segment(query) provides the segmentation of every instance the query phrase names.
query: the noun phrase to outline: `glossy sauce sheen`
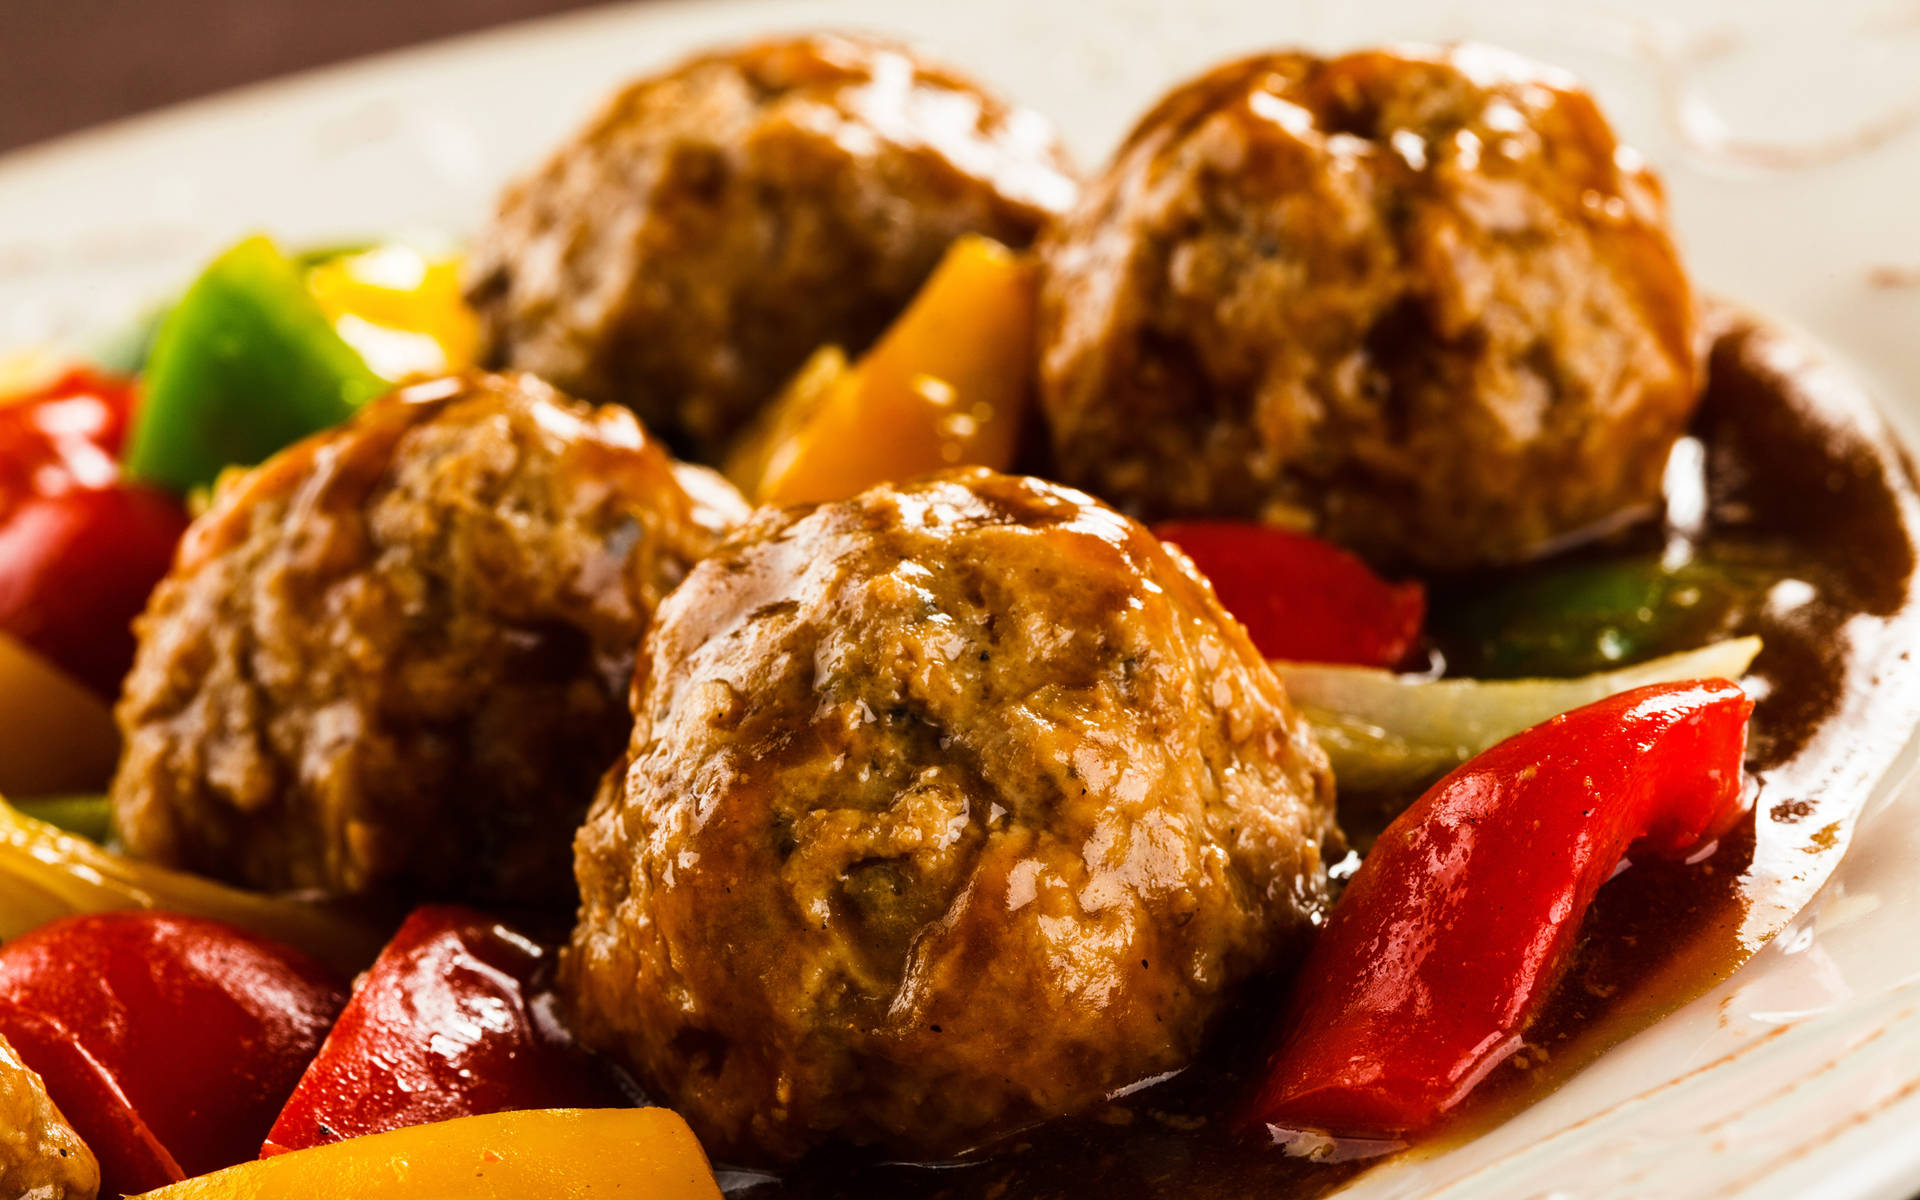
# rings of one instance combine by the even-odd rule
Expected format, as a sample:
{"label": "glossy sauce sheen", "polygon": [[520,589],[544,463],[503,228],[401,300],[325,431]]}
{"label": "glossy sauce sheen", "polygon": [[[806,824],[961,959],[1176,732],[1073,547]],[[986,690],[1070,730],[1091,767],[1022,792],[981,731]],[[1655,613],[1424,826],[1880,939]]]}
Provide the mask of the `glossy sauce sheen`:
{"label": "glossy sauce sheen", "polygon": [[[1748,683],[1758,698],[1746,763],[1757,785],[1754,823],[1741,825],[1702,863],[1637,863],[1603,888],[1587,919],[1577,956],[1521,1050],[1495,1071],[1442,1139],[1471,1136],[1553,1089],[1593,1058],[1725,978],[1800,910],[1838,862],[1862,803],[1920,715],[1920,679],[1909,650],[1920,638],[1913,538],[1920,519],[1909,465],[1855,385],[1784,336],[1729,316],[1715,342],[1707,393],[1691,433],[1705,446],[1705,525],[1689,539],[1696,561],[1740,563],[1764,581],[1722,621],[1724,633],[1759,633],[1767,643]],[[1085,1117],[1035,1130],[977,1159],[930,1167],[877,1163],[853,1154],[820,1156],[782,1177],[721,1170],[729,1195],[771,1200],[780,1197],[1203,1197],[1293,1200],[1327,1194],[1377,1159],[1378,1147],[1338,1147],[1331,1156],[1301,1157],[1227,1131],[1227,1114],[1250,1088],[1285,981],[1256,986],[1198,1064],[1173,1078],[1120,1097]],[[1577,556],[1602,559],[1658,548],[1664,531],[1653,525]],[[1435,628],[1440,650],[1449,652],[1447,630]],[[1675,489],[1668,498],[1674,513],[1686,505]]]}

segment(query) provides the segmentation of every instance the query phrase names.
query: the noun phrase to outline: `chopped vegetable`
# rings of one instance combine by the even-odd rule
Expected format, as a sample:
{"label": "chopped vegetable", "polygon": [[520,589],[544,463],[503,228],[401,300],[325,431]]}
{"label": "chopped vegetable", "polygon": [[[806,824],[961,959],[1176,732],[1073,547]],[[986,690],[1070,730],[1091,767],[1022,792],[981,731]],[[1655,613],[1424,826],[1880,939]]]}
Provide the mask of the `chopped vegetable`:
{"label": "chopped vegetable", "polygon": [[735,442],[722,467],[727,478],[752,500],[761,500],[768,490],[771,460],[776,454],[792,455],[821,413],[832,403],[846,403],[836,399],[854,376],[850,361],[840,345],[824,345],[811,354],[755,423]]}
{"label": "chopped vegetable", "polygon": [[1419,641],[1425,608],[1425,591],[1417,582],[1390,584],[1378,577],[1356,556],[1332,544],[1307,535],[1246,523],[1223,521],[1179,521],[1156,525],[1155,535],[1180,547],[1210,580],[1223,606],[1246,627],[1260,653],[1272,658],[1390,668],[1404,662]]}
{"label": "chopped vegetable", "polygon": [[51,1097],[97,1159],[103,1178],[117,1189],[102,1195],[118,1195],[120,1188],[146,1186],[148,1180],[171,1181],[187,1175],[161,1141],[131,1105],[110,1071],[60,1022],[0,998],[0,1034],[44,1081]]}
{"label": "chopped vegetable", "polygon": [[143,488],[114,486],[25,499],[0,516],[0,628],[52,661],[101,696],[114,697],[132,663],[135,644],[130,625],[169,566],[188,519],[175,499]]}
{"label": "chopped vegetable", "polygon": [[182,492],[210,483],[228,464],[254,465],[295,440],[343,421],[360,404],[387,389],[387,385],[336,332],[295,267],[265,238],[244,240],[217,259],[186,292],[158,332],[145,379],[146,398],[133,429],[126,465],[133,476]]}
{"label": "chopped vegetable", "polygon": [[[40,795],[101,787],[112,774],[119,751],[119,738],[110,709],[98,695],[6,635],[0,633],[0,792]],[[0,911],[0,928],[5,924],[5,913]]]}
{"label": "chopped vegetable", "polygon": [[[347,997],[327,970],[293,950],[229,925],[175,914],[123,912],[66,918],[0,947],[0,1030],[45,1081],[50,1095],[102,1162],[103,1191],[111,1195],[148,1188],[250,1159]],[[59,1028],[84,1053],[89,1065],[70,1087],[68,1057],[39,1054],[48,1023]],[[124,1156],[114,1130],[144,1129],[142,1153]],[[179,1170],[157,1173],[146,1136],[162,1148]],[[101,1075],[113,1086],[106,1111],[99,1110]],[[16,1036],[7,1012],[32,1014]]]}
{"label": "chopped vegetable", "polygon": [[287,256],[292,264],[302,272],[308,274],[339,259],[370,253],[380,248],[383,243],[365,238],[350,238],[304,246],[290,251]]}
{"label": "chopped vegetable", "polygon": [[0,629],[104,696],[115,696],[135,651],[131,623],[168,567],[187,520],[180,503],[160,492],[121,481],[117,459],[133,407],[132,384],[73,369],[34,393],[0,406]]}
{"label": "chopped vegetable", "polygon": [[364,1137],[253,1162],[153,1192],[140,1200],[472,1200],[476,1197],[523,1197],[544,1200],[588,1200],[630,1196],[640,1200],[718,1200],[721,1195],[699,1144],[682,1118],[665,1108],[595,1110],[560,1109],[475,1116]]}
{"label": "chopped vegetable", "polygon": [[392,381],[423,374],[441,374],[473,365],[479,348],[479,325],[462,296],[459,260],[452,258],[433,260],[407,245],[387,244],[351,253],[333,255],[317,263],[306,276],[309,288],[338,333],[380,375]]}
{"label": "chopped vegetable", "polygon": [[726,474],[750,496],[764,503],[800,503],[846,498],[874,484],[961,465],[1010,467],[1029,400],[1035,284],[1032,262],[990,239],[970,235],[955,242],[913,302],[860,361],[850,367],[838,347],[819,351],[727,459]]}
{"label": "chopped vegetable", "polygon": [[1629,667],[1571,679],[1485,680],[1417,678],[1374,669],[1276,662],[1289,694],[1313,726],[1343,791],[1380,792],[1417,789],[1497,742],[1550,717],[1614,694],[1653,683],[1708,677],[1740,678],[1762,648],[1759,637],[1742,637]]}
{"label": "chopped vegetable", "polygon": [[1728,830],[1742,815],[1741,761],[1752,702],[1732,682],[1712,680],[1640,688],[1558,716],[1487,751],[1440,781],[1386,830],[1348,886],[1297,977],[1283,1036],[1248,1114],[1254,1124],[1356,1137],[1396,1137],[1428,1129],[1519,1046],[1571,955],[1581,920],[1625,852],[1675,858]]}
{"label": "chopped vegetable", "polygon": [[541,1006],[539,990],[552,968],[552,955],[480,913],[453,905],[416,909],[358,985],[348,1005],[273,1126],[260,1155],[264,1157],[399,1128],[512,1109],[597,1106],[621,1103],[621,1093]]}
{"label": "chopped vegetable", "polygon": [[1638,556],[1529,574],[1516,582],[1490,587],[1483,582],[1437,606],[1436,621],[1447,625],[1450,658],[1457,668],[1481,677],[1504,678],[1532,675],[1578,675],[1606,670],[1723,636],[1743,598],[1762,590],[1773,579],[1750,567],[1695,560],[1670,566],[1657,555]]}
{"label": "chopped vegetable", "polygon": [[21,349],[0,350],[0,406],[29,398],[52,386],[76,366],[69,356],[46,347],[29,347]]}
{"label": "chopped vegetable", "polygon": [[24,1062],[7,1039],[0,1036],[0,1194],[20,1200],[97,1200],[99,1170],[98,1161],[47,1094],[43,1079]]}
{"label": "chopped vegetable", "polygon": [[23,815],[85,838],[96,843],[104,843],[110,835],[112,815],[110,798],[100,794],[39,796],[29,800],[20,800],[16,806]]}
{"label": "chopped vegetable", "polygon": [[41,925],[68,915],[130,909],[159,909],[213,918],[298,947],[345,975],[359,970],[373,959],[381,940],[368,924],[300,900],[242,891],[193,875],[130,859],[32,818],[0,800],[0,942],[19,937]]}

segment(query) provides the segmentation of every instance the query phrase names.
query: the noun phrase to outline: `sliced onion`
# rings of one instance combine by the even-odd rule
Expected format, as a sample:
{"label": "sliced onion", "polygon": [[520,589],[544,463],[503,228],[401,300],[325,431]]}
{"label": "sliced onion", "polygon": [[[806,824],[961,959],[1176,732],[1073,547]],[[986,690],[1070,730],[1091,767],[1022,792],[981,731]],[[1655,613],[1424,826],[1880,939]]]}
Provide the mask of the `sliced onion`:
{"label": "sliced onion", "polygon": [[1551,717],[1617,693],[1650,684],[1702,678],[1740,679],[1762,648],[1760,637],[1731,639],[1622,668],[1569,679],[1474,680],[1405,676],[1381,669],[1275,661],[1291,697],[1310,722],[1328,754],[1339,786],[1361,792],[1381,792],[1419,788],[1490,746]]}

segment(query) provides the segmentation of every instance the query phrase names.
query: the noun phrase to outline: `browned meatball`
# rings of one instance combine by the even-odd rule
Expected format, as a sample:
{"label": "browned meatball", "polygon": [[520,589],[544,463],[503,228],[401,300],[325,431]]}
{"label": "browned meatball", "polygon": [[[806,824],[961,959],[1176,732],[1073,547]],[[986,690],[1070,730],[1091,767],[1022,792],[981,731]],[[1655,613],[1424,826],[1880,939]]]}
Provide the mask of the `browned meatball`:
{"label": "browned meatball", "polygon": [[1441,567],[1524,558],[1559,537],[1654,500],[1665,456],[1695,403],[1694,309],[1656,179],[1620,144],[1590,98],[1565,76],[1487,48],[1374,52],[1328,60],[1282,53],[1228,63],[1175,90],[1145,117],[1080,204],[1044,240],[1042,401],[1060,474],[1141,515],[1228,514],[1315,530],[1378,558]]}
{"label": "browned meatball", "polygon": [[1035,113],[1010,106],[974,82],[889,43],[843,36],[809,36],[706,55],[628,86],[538,170],[509,188],[474,250],[470,297],[479,310],[493,361],[534,371],[585,398],[629,404],[661,435],[714,455],[814,349],[827,342],[861,350],[897,315],[956,236],[975,231],[1021,247],[1074,196],[1074,183],[1050,125]]}
{"label": "browned meatball", "polygon": [[417,385],[373,405],[349,424],[301,443],[222,489],[138,623],[139,653],[116,713],[127,743],[112,795],[118,831],[134,854],[263,887],[514,901],[570,899],[569,842],[600,775],[618,756],[631,726],[624,706],[634,651],[656,605],[745,507],[729,486],[706,470],[676,465],[623,408],[590,409],[530,377],[476,375]]}
{"label": "browned meatball", "polygon": [[586,1038],[623,1059],[722,1156],[781,1159],[828,1140],[878,1144],[900,1154],[946,1153],[1027,1123],[1085,1108],[1116,1088],[1186,1063],[1237,982],[1286,959],[1326,902],[1325,856],[1339,848],[1327,762],[1272,671],[1183,556],[1089,496],[1048,483],[973,469],[809,509],[763,509],[664,602],[636,674],[636,726],[625,772],[611,776],[576,844],[583,905],[562,980]]}
{"label": "browned meatball", "polygon": [[8,1041],[0,1036],[0,1195],[36,1200],[94,1200],[99,1186],[99,1169],[95,1157],[70,1126],[48,1094],[41,1078],[20,1059]]}

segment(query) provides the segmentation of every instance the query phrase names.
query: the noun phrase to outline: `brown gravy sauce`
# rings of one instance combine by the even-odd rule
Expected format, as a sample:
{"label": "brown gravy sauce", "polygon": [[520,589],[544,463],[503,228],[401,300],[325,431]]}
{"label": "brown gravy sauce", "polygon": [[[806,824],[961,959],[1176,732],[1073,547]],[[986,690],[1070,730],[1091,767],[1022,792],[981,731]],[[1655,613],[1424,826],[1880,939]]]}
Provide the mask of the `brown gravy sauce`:
{"label": "brown gravy sauce", "polygon": [[[1790,337],[1737,315],[1721,314],[1704,401],[1691,431],[1705,446],[1708,522],[1694,542],[1698,553],[1765,565],[1778,580],[1730,618],[1728,632],[1761,634],[1766,647],[1753,670],[1761,696],[1753,721],[1748,766],[1756,784],[1755,819],[1696,865],[1637,863],[1606,885],[1589,914],[1575,959],[1521,1052],[1495,1071],[1437,1143],[1469,1138],[1551,1091],[1604,1051],[1719,983],[1786,924],[1837,866],[1865,798],[1920,718],[1920,596],[1914,573],[1920,516],[1911,467],[1858,387]],[[1325,1147],[1313,1157],[1228,1131],[1226,1118],[1259,1068],[1267,1025],[1281,1006],[1282,982],[1256,987],[1199,1063],[1172,1078],[1116,1099],[1096,1113],[1032,1130],[975,1159],[937,1166],[882,1163],[850,1152],[823,1154],[782,1175],[721,1170],[728,1195],[755,1199],[920,1196],[972,1200],[1086,1196],[1303,1199],[1332,1192],[1382,1156],[1377,1146]],[[1643,528],[1623,538],[1658,544],[1659,529]]]}

